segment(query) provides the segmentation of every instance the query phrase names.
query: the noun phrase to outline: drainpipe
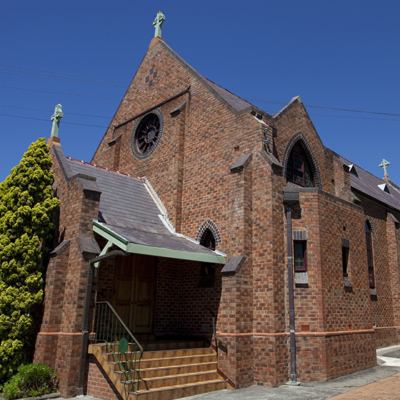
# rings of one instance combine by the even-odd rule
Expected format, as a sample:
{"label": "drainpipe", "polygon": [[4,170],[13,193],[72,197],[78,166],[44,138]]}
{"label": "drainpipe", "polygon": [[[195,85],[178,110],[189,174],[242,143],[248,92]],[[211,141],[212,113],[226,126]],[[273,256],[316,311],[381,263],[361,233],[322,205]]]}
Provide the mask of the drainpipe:
{"label": "drainpipe", "polygon": [[290,340],[290,354],[291,374],[290,385],[298,385],[296,370],[296,348],[295,325],[294,291],[293,282],[293,266],[292,243],[292,219],[293,205],[299,202],[299,193],[297,192],[284,191],[283,196],[283,202],[286,207],[287,225],[287,257],[288,279],[289,301],[289,318]]}
{"label": "drainpipe", "polygon": [[123,256],[127,256],[127,253],[121,250],[114,250],[104,255],[96,257],[90,260],[88,265],[87,278],[87,282],[85,294],[84,308],[82,328],[81,332],[82,334],[82,340],[81,349],[79,370],[77,375],[78,379],[77,394],[78,396],[83,395],[83,390],[85,371],[86,361],[88,342],[88,328],[90,305],[90,301],[92,288],[93,276],[93,264],[112,257],[119,255]]}

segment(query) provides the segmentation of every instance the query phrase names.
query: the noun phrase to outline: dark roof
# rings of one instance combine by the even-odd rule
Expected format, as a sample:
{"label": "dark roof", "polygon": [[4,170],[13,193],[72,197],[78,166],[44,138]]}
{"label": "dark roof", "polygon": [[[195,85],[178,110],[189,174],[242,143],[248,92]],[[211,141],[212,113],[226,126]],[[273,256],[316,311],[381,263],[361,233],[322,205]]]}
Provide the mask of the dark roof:
{"label": "dark roof", "polygon": [[218,85],[212,81],[207,78],[203,77],[209,85],[210,85],[213,90],[236,110],[239,112],[246,111],[244,110],[249,109],[255,106],[224,88]]}
{"label": "dark roof", "polygon": [[162,221],[158,215],[162,214],[155,201],[148,191],[144,180],[133,177],[73,159],[67,158],[70,167],[74,174],[82,174],[94,177],[101,192],[99,212],[99,221],[102,226],[106,227],[124,238],[128,241],[133,243],[175,250],[206,254],[215,254],[214,252],[186,238],[171,232]]}
{"label": "dark roof", "polygon": [[258,110],[265,115],[269,115],[269,114],[245,100],[236,95],[220,86],[208,79],[203,76],[198,72],[191,66],[170,47],[163,41],[159,41],[158,44],[168,51],[173,58],[178,61],[181,65],[201,82],[215,94],[217,98],[221,100],[236,113],[239,114],[247,110],[254,109]]}
{"label": "dark roof", "polygon": [[169,249],[193,253],[208,254],[214,254],[211,250],[189,240],[172,234],[167,231],[167,232],[160,233],[150,232],[143,229],[134,229],[126,227],[116,226],[105,224],[100,224],[106,227],[127,241],[132,243],[149,246]]}
{"label": "dark roof", "polygon": [[[350,173],[351,187],[358,191],[363,193],[385,204],[398,210],[400,210],[400,192],[392,185],[377,177],[365,170],[342,157],[338,156],[341,162],[346,165],[354,165],[357,171],[358,177]],[[386,183],[390,193],[388,193],[381,189],[378,185],[385,185]]]}

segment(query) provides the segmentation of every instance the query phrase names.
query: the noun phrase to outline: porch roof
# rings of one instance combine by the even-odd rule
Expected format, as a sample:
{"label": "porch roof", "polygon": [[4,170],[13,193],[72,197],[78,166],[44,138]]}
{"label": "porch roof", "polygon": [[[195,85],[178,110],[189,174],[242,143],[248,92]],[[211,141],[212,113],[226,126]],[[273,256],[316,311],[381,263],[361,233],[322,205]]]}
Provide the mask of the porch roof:
{"label": "porch roof", "polygon": [[219,252],[216,252],[206,248],[194,241],[178,234],[174,235],[165,235],[138,230],[109,225],[97,221],[93,221],[93,230],[97,233],[123,250],[132,253],[195,261],[222,264],[226,264],[226,256]]}
{"label": "porch roof", "polygon": [[96,178],[96,183],[101,192],[98,221],[93,221],[93,230],[113,244],[125,251],[132,253],[196,261],[222,264],[226,264],[226,255],[220,252],[211,250],[201,245],[196,241],[176,232],[168,220],[165,209],[149,183],[145,180],[135,178],[90,164],[67,158],[69,166],[74,174],[82,174]]}

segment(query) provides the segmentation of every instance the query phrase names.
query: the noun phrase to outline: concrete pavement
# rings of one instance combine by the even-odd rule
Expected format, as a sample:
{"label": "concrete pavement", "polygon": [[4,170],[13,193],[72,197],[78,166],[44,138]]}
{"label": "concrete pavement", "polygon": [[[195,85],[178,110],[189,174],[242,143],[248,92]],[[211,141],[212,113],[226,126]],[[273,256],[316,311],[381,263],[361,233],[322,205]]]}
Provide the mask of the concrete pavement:
{"label": "concrete pavement", "polygon": [[[292,386],[286,385],[274,388],[259,386],[253,386],[237,390],[226,390],[208,393],[184,398],[183,400],[237,400],[241,399],[250,400],[358,400],[366,399],[371,400],[400,400],[400,345],[377,350],[378,362],[378,366],[329,381],[305,383],[298,386]],[[82,400],[99,400],[89,396],[82,396]]]}

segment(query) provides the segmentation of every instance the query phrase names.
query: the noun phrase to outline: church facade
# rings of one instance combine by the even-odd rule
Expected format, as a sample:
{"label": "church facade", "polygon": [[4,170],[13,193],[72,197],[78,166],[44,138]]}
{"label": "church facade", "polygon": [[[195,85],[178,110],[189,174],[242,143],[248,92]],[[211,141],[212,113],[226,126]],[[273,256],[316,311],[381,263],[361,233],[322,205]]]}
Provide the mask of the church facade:
{"label": "church facade", "polygon": [[[255,385],[277,386],[286,383],[292,376],[290,342],[288,255],[293,261],[294,347],[296,351],[296,379],[301,382],[331,379],[376,365],[376,348],[400,343],[400,188],[386,177],[379,179],[324,146],[300,98],[294,98],[278,113],[270,115],[200,75],[160,38],[155,36],[90,163],[81,162],[65,156],[58,137],[49,138],[55,176],[54,191],[61,201],[55,246],[47,271],[43,322],[36,343],[35,358],[55,368],[60,380],[60,391],[63,396],[75,396],[80,390],[107,399],[121,396],[106,369],[95,356],[82,351],[85,304],[89,304],[87,332],[93,333],[95,304],[108,301],[139,342],[202,337],[216,352],[218,374],[233,388]],[[88,291],[88,263],[93,257],[104,256],[120,249],[126,254],[106,258],[95,266],[93,284]],[[80,370],[83,356],[86,367]]]}

